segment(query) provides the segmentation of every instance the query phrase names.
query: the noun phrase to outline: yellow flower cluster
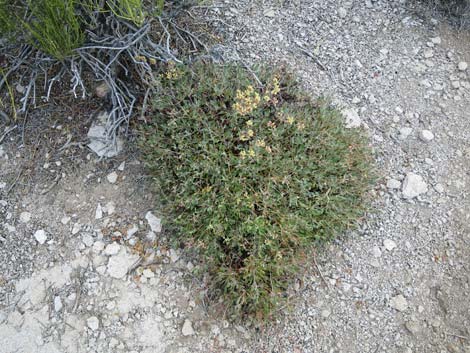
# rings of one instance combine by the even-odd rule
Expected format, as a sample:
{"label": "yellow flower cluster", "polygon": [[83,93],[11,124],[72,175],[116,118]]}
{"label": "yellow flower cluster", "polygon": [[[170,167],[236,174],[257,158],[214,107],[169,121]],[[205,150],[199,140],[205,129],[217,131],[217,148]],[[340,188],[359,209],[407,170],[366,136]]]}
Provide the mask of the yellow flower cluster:
{"label": "yellow flower cluster", "polygon": [[261,100],[259,93],[254,90],[253,86],[249,85],[244,91],[237,90],[236,95],[236,102],[233,107],[239,114],[244,115],[251,113],[255,109],[257,108]]}
{"label": "yellow flower cluster", "polygon": [[179,78],[181,73],[180,72],[177,68],[173,67],[171,67],[166,71],[165,76],[167,79],[172,80]]}
{"label": "yellow flower cluster", "polygon": [[265,141],[262,139],[257,141],[255,142],[257,143],[255,143],[257,147],[259,147],[264,148],[266,145]]}
{"label": "yellow flower cluster", "polygon": [[146,62],[147,62],[152,65],[156,65],[157,62],[155,58],[148,58],[144,56],[140,55],[138,55],[133,58],[137,61]]}
{"label": "yellow flower cluster", "polygon": [[276,95],[280,92],[280,88],[279,79],[276,77],[273,78],[271,93],[274,97]]}
{"label": "yellow flower cluster", "polygon": [[248,131],[242,132],[242,134],[240,136],[240,140],[243,141],[247,141],[251,139],[254,135],[254,131],[251,129],[246,130]]}
{"label": "yellow flower cluster", "polygon": [[243,149],[240,153],[240,157],[241,159],[245,159],[248,156],[252,158],[254,158],[256,155],[255,151],[251,148],[248,151],[248,152],[244,150]]}

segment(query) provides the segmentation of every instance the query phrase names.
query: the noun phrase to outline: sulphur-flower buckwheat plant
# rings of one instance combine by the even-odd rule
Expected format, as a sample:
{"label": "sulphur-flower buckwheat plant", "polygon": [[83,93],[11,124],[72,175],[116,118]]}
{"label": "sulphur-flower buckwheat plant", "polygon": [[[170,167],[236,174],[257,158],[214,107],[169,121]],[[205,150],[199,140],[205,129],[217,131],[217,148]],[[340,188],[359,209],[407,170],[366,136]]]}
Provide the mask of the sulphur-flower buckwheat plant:
{"label": "sulphur-flower buckwheat plant", "polygon": [[363,214],[367,191],[371,185],[371,157],[366,138],[360,130],[344,128],[341,115],[324,100],[313,101],[299,89],[294,79],[285,71],[273,72],[266,68],[257,69],[256,74],[266,88],[256,88],[252,74],[237,66],[208,64],[201,62],[188,67],[177,67],[181,74],[172,80],[159,76],[159,94],[155,96],[147,124],[142,124],[142,154],[153,178],[163,224],[178,245],[187,244],[185,248],[199,256],[201,265],[210,280],[209,294],[215,304],[235,318],[243,318],[248,315],[258,318],[267,318],[287,299],[285,294],[300,266],[310,262],[308,252],[317,244],[350,229]]}

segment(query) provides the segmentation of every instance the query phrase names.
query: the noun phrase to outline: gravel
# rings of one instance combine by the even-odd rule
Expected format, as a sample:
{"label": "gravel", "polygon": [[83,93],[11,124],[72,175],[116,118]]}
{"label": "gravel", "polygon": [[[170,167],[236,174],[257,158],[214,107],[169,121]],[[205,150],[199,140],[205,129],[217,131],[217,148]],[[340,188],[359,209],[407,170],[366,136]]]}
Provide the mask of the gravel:
{"label": "gravel", "polygon": [[[56,152],[52,146],[63,146],[66,140],[51,141],[43,157],[40,149],[28,156],[22,138],[11,133],[0,147],[0,182],[8,185],[0,193],[0,352],[116,352],[160,353],[219,352],[226,353],[277,352],[466,353],[470,351],[470,278],[469,227],[470,205],[468,198],[470,155],[469,139],[470,81],[467,65],[470,55],[469,41],[437,20],[427,18],[420,7],[405,1],[280,1],[217,0],[212,4],[190,10],[195,18],[209,22],[223,44],[212,47],[212,53],[231,60],[287,66],[297,74],[303,87],[314,96],[329,97],[342,112],[349,127],[365,129],[369,136],[380,178],[371,195],[373,207],[356,228],[315,250],[315,262],[306,255],[304,268],[287,294],[291,300],[270,322],[262,327],[251,321],[231,322],[224,315],[223,307],[208,304],[207,282],[196,275],[202,269],[197,259],[166,244],[161,219],[149,212],[155,205],[146,176],[133,154],[124,155],[122,140],[114,150],[102,142],[104,126],[96,123],[91,147],[97,154],[114,156],[113,160],[103,161],[93,153],[80,155],[80,149]],[[27,169],[37,163],[36,172],[6,195],[6,191],[25,159],[34,155],[35,160],[27,161]],[[32,234],[41,229],[47,230],[47,246],[41,246]],[[42,194],[43,186],[52,184],[58,169],[63,175],[49,194]],[[100,181],[106,171],[117,170],[115,184]],[[73,141],[82,141],[84,136],[73,136]]]}

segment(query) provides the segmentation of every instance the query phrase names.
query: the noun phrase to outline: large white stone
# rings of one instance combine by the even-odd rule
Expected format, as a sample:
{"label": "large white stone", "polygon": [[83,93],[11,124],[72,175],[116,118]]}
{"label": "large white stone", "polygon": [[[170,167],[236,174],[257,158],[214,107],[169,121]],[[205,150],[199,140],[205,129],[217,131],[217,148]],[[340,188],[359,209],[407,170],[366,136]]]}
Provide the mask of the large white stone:
{"label": "large white stone", "polygon": [[34,236],[37,242],[42,245],[43,244],[45,243],[47,239],[47,235],[45,231],[41,229],[39,230],[37,230],[34,234]]}
{"label": "large white stone", "polygon": [[193,333],[195,333],[190,320],[186,319],[184,322],[182,329],[182,332],[183,336],[190,336],[195,334]]}
{"label": "large white stone", "polygon": [[99,326],[99,319],[97,317],[93,316],[87,319],[87,325],[90,329],[94,331],[98,330]]}
{"label": "large white stone", "polygon": [[150,227],[152,231],[156,233],[160,233],[162,229],[161,224],[161,219],[158,218],[149,211],[146,215],[145,217],[148,222]]}
{"label": "large white stone", "polygon": [[114,278],[120,279],[125,277],[131,267],[138,261],[139,257],[138,255],[128,254],[123,247],[120,252],[115,255],[110,257],[107,267],[107,271],[110,276]]}
{"label": "large white stone", "polygon": [[428,188],[426,183],[421,176],[411,172],[406,175],[402,188],[403,197],[407,199],[411,199],[427,192]]}
{"label": "large white stone", "polygon": [[406,298],[405,299],[402,295],[398,295],[392,298],[391,299],[389,305],[393,308],[399,311],[404,311],[408,308],[408,304]]}
{"label": "large white stone", "polygon": [[345,124],[346,128],[358,128],[361,126],[362,122],[358,114],[357,109],[353,108],[349,108],[342,111],[342,113],[345,119]]}

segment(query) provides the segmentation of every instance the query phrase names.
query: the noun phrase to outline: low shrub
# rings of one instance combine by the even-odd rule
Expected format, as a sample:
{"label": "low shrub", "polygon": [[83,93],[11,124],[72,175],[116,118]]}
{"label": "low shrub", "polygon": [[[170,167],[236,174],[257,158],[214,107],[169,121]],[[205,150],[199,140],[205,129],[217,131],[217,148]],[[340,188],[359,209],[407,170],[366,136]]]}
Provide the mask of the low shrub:
{"label": "low shrub", "polygon": [[428,6],[434,11],[443,15],[452,23],[463,29],[468,29],[470,25],[470,0],[417,0]]}
{"label": "low shrub", "polygon": [[260,86],[251,74],[234,66],[221,66],[200,63],[189,67],[170,65],[157,81],[159,94],[154,98],[152,115],[142,129],[141,147],[146,164],[154,179],[166,227],[175,233],[176,239],[199,251],[212,281],[212,294],[224,299],[234,315],[254,314],[263,317],[275,308],[297,267],[299,253],[313,244],[330,239],[354,224],[364,211],[364,196],[371,183],[371,154],[366,145],[367,140],[359,130],[345,130],[340,114],[323,101],[313,102],[300,91],[292,78],[282,70],[272,73],[266,69],[257,69],[257,75],[265,87]]}

